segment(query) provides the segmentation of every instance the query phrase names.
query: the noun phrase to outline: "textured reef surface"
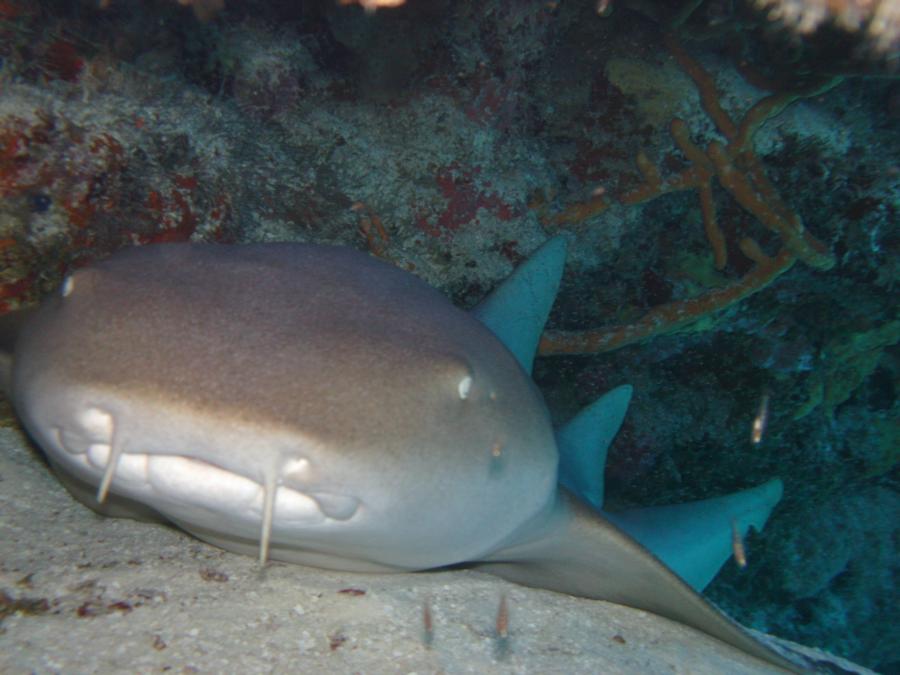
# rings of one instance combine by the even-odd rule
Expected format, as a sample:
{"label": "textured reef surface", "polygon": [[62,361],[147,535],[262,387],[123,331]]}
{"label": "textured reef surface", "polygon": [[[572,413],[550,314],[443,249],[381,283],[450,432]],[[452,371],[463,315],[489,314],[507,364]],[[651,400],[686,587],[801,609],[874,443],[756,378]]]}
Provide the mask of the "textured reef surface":
{"label": "textured reef surface", "polygon": [[371,10],[329,1],[196,3],[0,0],[0,313],[34,304],[70,271],[125,246],[162,241],[313,241],[351,245],[414,272],[469,308],[551,234],[569,239],[567,273],[535,373],[556,421],[564,420],[601,393],[625,382],[635,386],[630,412],[608,458],[608,500],[623,507],[686,501],[737,490],[780,475],[786,492],[764,533],[747,539],[747,567],[727,566],[706,595],[745,625],[834,651],[885,673],[900,672],[897,610],[900,426],[897,288],[900,278],[897,212],[900,201],[900,91],[890,42],[874,54],[846,31],[848,20],[802,36],[782,31],[751,3],[685,3],[408,0],[402,7]]}

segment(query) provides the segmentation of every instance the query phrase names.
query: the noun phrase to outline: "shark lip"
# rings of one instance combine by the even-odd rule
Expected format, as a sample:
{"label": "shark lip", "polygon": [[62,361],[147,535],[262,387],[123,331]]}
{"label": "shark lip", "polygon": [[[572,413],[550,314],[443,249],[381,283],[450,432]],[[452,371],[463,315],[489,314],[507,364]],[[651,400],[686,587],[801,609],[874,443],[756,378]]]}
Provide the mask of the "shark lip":
{"label": "shark lip", "polygon": [[[262,518],[265,498],[265,486],[250,478],[205,460],[182,455],[123,452],[118,457],[113,480],[113,487],[125,492],[150,492],[160,501],[224,512],[252,514]],[[359,511],[360,499],[350,496],[320,491],[307,493],[284,485],[277,485],[274,506],[275,519],[277,524],[323,524],[328,521],[349,521]],[[73,447],[66,443],[66,434],[60,433],[58,437],[59,445],[67,450],[66,455],[77,464],[95,474],[105,472],[111,449],[108,443],[96,442]]]}

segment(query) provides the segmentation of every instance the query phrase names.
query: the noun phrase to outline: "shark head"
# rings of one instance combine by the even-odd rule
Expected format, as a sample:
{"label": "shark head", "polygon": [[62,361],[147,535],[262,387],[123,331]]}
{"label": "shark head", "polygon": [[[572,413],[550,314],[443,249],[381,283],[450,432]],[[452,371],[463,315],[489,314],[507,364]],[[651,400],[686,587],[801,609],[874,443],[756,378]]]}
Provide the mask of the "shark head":
{"label": "shark head", "polygon": [[263,556],[356,569],[418,569],[477,559],[554,499],[558,458],[546,408],[526,371],[488,328],[415,277],[348,248],[279,243],[255,246],[163,245],[131,249],[72,275],[29,322],[17,344],[11,382],[19,414],[58,470],[104,499],[110,495],[141,503],[204,539],[235,550],[263,549]]}

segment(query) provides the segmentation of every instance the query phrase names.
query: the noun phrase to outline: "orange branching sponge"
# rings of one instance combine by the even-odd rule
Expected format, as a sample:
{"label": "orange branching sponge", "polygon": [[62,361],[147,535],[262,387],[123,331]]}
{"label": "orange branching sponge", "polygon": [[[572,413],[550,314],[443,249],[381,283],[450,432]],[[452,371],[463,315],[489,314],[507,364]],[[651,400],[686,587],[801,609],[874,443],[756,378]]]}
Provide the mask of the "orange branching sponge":
{"label": "orange branching sponge", "polygon": [[718,223],[713,195],[713,180],[717,181],[736,201],[765,227],[780,236],[784,246],[774,257],[767,256],[756,241],[748,237],[739,242],[740,250],[754,263],[754,267],[740,279],[698,297],[672,302],[653,308],[632,324],[579,331],[546,331],[540,345],[541,354],[599,353],[612,350],[681,329],[731,306],[765,287],[790,268],[797,259],[818,269],[829,270],[836,262],[828,247],[806,229],[799,215],[783,201],[766,175],[753,149],[752,140],[755,133],[765,121],[779,114],[794,101],[824,93],[842,81],[837,77],[798,92],[774,94],[759,101],[736,123],[722,107],[713,78],[681,46],[673,35],[666,36],[666,45],[682,69],[690,76],[698,90],[703,108],[727,143],[711,142],[705,150],[693,142],[686,124],[677,118],[671,122],[670,135],[690,164],[680,174],[665,178],[643,152],[635,160],[645,183],[620,198],[622,204],[638,204],[672,192],[694,190],[698,192],[705,232],[713,253],[715,268],[721,270],[727,265],[727,247],[725,237]]}
{"label": "orange branching sponge", "polygon": [[674,332],[699,320],[708,315],[722,310],[735,304],[769,284],[793,265],[795,258],[786,248],[773,258],[762,256],[753,269],[736,282],[727,286],[715,289],[698,297],[664,304],[651,309],[634,323],[581,331],[548,331],[543,334],[539,349],[541,354],[578,354],[607,352],[663,334]]}
{"label": "orange branching sponge", "polygon": [[588,201],[571,205],[566,208],[560,213],[552,217],[546,217],[542,218],[542,222],[546,225],[553,225],[557,226],[570,225],[578,225],[608,209],[610,204],[606,199],[603,194],[595,194]]}

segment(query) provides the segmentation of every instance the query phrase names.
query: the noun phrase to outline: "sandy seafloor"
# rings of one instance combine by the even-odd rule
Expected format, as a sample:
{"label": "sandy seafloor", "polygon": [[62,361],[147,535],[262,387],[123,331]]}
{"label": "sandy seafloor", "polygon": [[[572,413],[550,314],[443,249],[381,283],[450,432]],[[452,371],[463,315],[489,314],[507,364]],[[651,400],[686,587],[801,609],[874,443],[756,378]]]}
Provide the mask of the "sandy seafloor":
{"label": "sandy seafloor", "polygon": [[[741,674],[781,672],[694,630],[641,611],[518,586],[476,571],[383,575],[339,573],[279,563],[261,568],[256,560],[222,551],[167,526],[100,517],[72,499],[17,430],[0,428],[0,588],[4,593],[0,610],[0,673],[221,673],[642,673]],[[508,596],[510,634],[505,642],[498,639],[495,626],[499,597]],[[434,622],[430,645],[426,644],[422,608],[429,597]]]}

